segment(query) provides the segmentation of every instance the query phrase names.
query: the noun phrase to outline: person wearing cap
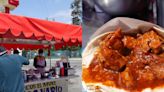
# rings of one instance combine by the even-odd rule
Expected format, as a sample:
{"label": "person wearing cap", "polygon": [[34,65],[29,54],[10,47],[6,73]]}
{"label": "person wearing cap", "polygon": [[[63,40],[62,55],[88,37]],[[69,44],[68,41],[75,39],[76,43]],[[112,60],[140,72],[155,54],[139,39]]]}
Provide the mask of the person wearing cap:
{"label": "person wearing cap", "polygon": [[24,92],[24,81],[23,77],[22,68],[21,70],[22,65],[28,65],[29,63],[29,61],[25,58],[21,56],[14,54],[7,54],[7,52],[5,48],[4,47],[0,47],[0,92]]}
{"label": "person wearing cap", "polygon": [[41,75],[41,78],[44,78],[45,69],[46,65],[46,60],[43,54],[44,50],[43,52],[43,49],[39,49],[38,51],[38,55],[36,56],[35,56],[33,65]]}

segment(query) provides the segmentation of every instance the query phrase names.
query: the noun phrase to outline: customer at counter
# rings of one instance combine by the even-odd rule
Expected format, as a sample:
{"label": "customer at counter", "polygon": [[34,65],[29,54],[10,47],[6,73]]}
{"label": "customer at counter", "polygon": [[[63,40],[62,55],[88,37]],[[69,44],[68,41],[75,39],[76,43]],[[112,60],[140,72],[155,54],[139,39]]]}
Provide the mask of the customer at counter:
{"label": "customer at counter", "polygon": [[29,63],[29,61],[25,58],[21,56],[14,54],[7,54],[7,52],[5,48],[4,47],[0,47],[0,92],[24,92],[24,81],[21,67],[23,66],[21,65],[28,65]]}
{"label": "customer at counter", "polygon": [[46,60],[43,54],[44,53],[43,49],[39,49],[38,51],[38,55],[36,57],[35,55],[33,66],[34,64],[34,66],[41,75],[41,78],[44,78],[45,69],[46,65]]}

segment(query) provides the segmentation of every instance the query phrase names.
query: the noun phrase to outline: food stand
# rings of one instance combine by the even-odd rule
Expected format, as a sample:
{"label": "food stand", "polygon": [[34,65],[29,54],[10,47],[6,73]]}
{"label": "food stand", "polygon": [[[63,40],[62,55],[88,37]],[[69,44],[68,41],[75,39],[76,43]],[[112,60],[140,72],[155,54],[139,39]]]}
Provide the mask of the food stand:
{"label": "food stand", "polygon": [[[32,18],[31,18],[20,16],[5,14],[0,13],[0,39],[0,46],[3,46],[8,49],[14,48],[13,49],[19,48],[22,49],[33,49],[46,48],[50,50],[52,45],[56,46],[60,45],[59,46],[67,44],[72,45],[77,45],[81,44],[82,38],[82,30],[81,26],[66,24],[54,22],[43,20]],[[68,76],[57,77],[51,76],[47,76],[49,77],[42,79],[44,80],[37,78],[39,79],[27,81],[25,84],[25,92],[68,92],[68,80],[71,78],[79,77],[75,75],[70,75]],[[51,58],[50,60],[50,66],[51,64]]]}
{"label": "food stand", "polygon": [[79,76],[76,76],[78,75],[74,76],[63,77],[55,79],[53,78],[54,79],[49,79],[37,81],[25,83],[25,92],[68,92],[68,80],[71,78],[75,78]]}

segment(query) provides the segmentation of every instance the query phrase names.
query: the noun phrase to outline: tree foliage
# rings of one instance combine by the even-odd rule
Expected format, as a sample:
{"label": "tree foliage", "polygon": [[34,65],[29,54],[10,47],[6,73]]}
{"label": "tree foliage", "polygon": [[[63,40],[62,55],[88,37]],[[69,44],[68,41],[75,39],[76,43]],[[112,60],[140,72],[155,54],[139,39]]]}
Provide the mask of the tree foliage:
{"label": "tree foliage", "polygon": [[79,0],[74,0],[71,4],[72,14],[71,12],[72,20],[72,24],[79,25],[81,24],[81,13],[82,11],[81,4],[82,6],[81,2],[83,1]]}

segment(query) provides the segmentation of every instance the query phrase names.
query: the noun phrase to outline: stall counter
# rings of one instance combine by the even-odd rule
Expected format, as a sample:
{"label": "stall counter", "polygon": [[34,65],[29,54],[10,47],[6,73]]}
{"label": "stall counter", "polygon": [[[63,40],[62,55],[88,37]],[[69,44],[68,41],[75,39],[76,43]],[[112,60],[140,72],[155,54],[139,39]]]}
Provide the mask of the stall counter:
{"label": "stall counter", "polygon": [[25,83],[25,92],[68,92],[68,80],[72,78],[76,78],[80,76],[77,75],[73,75],[71,76],[56,78],[53,77],[49,79],[39,80],[29,82]]}

